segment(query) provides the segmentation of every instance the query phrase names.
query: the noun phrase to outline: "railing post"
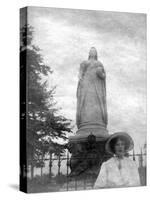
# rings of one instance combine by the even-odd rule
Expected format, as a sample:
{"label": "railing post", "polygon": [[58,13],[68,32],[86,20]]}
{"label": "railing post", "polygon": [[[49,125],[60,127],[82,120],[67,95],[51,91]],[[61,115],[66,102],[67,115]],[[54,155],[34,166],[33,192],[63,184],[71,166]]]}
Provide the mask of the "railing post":
{"label": "railing post", "polygon": [[67,152],[67,164],[66,162],[67,168],[67,192],[68,190],[68,178],[69,166],[69,152]]}
{"label": "railing post", "polygon": [[43,167],[44,157],[42,153],[41,160],[41,178],[43,175]]}
{"label": "railing post", "polygon": [[59,153],[58,160],[58,174],[60,177],[60,170],[61,164],[60,155]]}
{"label": "railing post", "polygon": [[135,153],[133,148],[133,161],[135,161]]}
{"label": "railing post", "polygon": [[75,177],[75,190],[77,190],[77,177]]}
{"label": "railing post", "polygon": [[41,165],[41,178],[43,175],[43,167]]}
{"label": "railing post", "polygon": [[34,165],[32,161],[31,166],[31,179],[35,178],[34,177]]}
{"label": "railing post", "polygon": [[143,166],[143,155],[142,150],[141,148],[141,152],[139,156],[139,167],[142,168]]}
{"label": "railing post", "polygon": [[51,171],[52,167],[52,153],[50,151],[50,155],[49,166],[49,178],[51,178],[51,177],[52,169]]}
{"label": "railing post", "polygon": [[86,188],[86,175],[84,178],[84,191]]}

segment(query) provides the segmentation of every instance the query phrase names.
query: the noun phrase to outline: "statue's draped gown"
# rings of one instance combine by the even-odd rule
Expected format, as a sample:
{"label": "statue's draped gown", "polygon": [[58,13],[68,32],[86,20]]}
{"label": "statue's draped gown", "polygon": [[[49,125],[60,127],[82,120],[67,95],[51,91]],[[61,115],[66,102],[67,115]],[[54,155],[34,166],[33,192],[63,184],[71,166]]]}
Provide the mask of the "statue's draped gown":
{"label": "statue's draped gown", "polygon": [[77,127],[79,128],[83,125],[87,125],[85,124],[92,125],[99,125],[105,127],[107,126],[107,117],[106,96],[106,91],[105,72],[102,63],[96,60],[90,59],[92,60],[88,60],[81,63],[80,68],[79,79],[77,91],[77,112],[76,119]]}

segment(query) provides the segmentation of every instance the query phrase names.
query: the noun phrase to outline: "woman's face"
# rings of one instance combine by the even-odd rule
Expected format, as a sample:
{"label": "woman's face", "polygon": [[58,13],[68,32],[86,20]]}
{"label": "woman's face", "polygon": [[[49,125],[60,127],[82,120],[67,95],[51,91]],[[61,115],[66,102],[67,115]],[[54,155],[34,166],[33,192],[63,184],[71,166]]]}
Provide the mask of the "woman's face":
{"label": "woman's face", "polygon": [[123,157],[125,153],[125,142],[123,140],[119,139],[118,139],[114,147],[115,153],[118,157]]}

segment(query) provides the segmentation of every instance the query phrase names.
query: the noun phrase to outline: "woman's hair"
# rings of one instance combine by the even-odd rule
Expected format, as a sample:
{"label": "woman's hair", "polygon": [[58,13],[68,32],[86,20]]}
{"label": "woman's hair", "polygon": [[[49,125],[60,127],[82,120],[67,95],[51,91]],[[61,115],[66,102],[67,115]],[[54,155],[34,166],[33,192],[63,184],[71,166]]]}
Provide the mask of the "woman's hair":
{"label": "woman's hair", "polygon": [[125,144],[125,149],[126,151],[129,147],[129,143],[125,137],[123,136],[118,136],[120,137],[116,137],[111,140],[109,146],[110,144],[110,148],[113,153],[115,153],[115,146],[118,141],[119,140],[123,141]]}
{"label": "woman's hair", "polygon": [[97,51],[95,47],[91,47],[89,54],[88,60],[89,59],[93,57],[94,56],[90,54],[92,49],[95,50],[95,54],[94,59],[97,60],[98,58]]}

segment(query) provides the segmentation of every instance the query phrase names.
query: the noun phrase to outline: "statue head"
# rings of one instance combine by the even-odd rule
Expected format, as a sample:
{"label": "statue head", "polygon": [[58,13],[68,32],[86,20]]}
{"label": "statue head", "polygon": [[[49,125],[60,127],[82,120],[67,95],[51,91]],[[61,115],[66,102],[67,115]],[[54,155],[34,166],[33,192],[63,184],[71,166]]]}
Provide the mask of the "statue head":
{"label": "statue head", "polygon": [[89,50],[89,55],[88,59],[91,60],[89,59],[93,59],[97,60],[98,54],[97,56],[97,51],[95,47],[91,47],[90,52]]}

